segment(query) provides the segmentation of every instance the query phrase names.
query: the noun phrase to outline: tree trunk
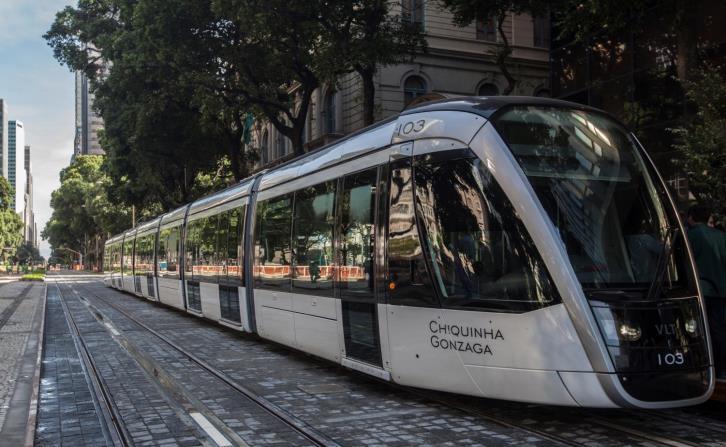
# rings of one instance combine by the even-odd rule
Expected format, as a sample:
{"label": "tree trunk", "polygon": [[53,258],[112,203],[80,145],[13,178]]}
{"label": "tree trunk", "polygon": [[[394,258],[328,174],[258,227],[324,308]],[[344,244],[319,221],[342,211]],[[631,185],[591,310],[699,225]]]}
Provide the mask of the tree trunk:
{"label": "tree trunk", "polygon": [[372,125],[375,121],[375,91],[374,76],[376,71],[375,67],[367,66],[365,67],[358,67],[356,70],[361,77],[363,86],[363,117],[365,126]]}
{"label": "tree trunk", "polygon": [[507,65],[508,59],[512,51],[510,44],[503,29],[503,24],[506,17],[506,12],[502,12],[497,19],[497,28],[501,41],[502,47],[496,51],[496,60],[501,72],[507,81],[508,85],[503,92],[503,95],[509,95],[514,91],[516,84],[516,80],[511,73]]}
{"label": "tree trunk", "polygon": [[682,84],[691,79],[692,72],[697,67],[698,59],[698,44],[699,18],[699,0],[680,0],[678,3],[678,9],[677,13],[679,17],[676,27],[677,55],[677,75],[679,80]]}

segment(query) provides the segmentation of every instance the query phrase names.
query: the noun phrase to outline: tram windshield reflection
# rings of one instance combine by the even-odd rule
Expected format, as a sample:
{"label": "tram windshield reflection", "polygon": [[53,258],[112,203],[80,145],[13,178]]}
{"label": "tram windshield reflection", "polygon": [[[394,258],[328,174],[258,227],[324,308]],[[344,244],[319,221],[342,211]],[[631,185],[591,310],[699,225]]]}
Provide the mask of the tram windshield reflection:
{"label": "tram windshield reflection", "polygon": [[[558,231],[578,278],[586,289],[607,289],[612,288],[649,289],[658,276],[666,280],[671,288],[686,285],[685,265],[686,255],[683,239],[673,237],[677,223],[674,211],[669,207],[662,187],[654,182],[645,163],[625,129],[605,116],[572,109],[516,106],[506,110],[492,122],[512,151]],[[656,275],[657,270],[666,268],[666,275]],[[666,248],[673,241],[673,249]]]}

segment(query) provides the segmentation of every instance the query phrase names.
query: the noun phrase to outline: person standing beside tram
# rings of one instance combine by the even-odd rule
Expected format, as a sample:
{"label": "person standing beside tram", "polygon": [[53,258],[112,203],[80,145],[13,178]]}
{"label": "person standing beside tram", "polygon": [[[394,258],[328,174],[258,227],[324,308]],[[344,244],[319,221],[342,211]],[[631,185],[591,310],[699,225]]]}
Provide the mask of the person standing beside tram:
{"label": "person standing beside tram", "polygon": [[697,205],[690,208],[688,212],[688,237],[698,271],[700,285],[705,300],[713,350],[717,378],[726,380],[726,233],[709,226],[712,215],[709,207]]}

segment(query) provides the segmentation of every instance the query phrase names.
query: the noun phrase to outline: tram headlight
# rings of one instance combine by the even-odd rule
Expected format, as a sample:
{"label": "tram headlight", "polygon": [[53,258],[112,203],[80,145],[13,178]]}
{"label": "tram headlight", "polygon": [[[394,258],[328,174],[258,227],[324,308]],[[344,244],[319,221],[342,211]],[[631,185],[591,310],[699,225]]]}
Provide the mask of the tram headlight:
{"label": "tram headlight", "polygon": [[642,332],[640,328],[636,326],[625,323],[621,323],[619,327],[618,333],[619,333],[621,339],[632,342],[639,340],[642,334]]}
{"label": "tram headlight", "polygon": [[638,325],[632,324],[624,313],[622,309],[618,309],[609,307],[593,307],[594,311],[607,345],[610,346],[620,346],[622,341],[633,342],[640,340],[642,336],[642,330]]}

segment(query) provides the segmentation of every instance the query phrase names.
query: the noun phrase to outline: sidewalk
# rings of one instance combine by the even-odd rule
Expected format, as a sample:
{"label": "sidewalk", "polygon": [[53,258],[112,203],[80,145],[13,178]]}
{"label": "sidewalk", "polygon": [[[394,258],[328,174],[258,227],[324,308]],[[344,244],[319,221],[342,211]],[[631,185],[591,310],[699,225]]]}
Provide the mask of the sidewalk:
{"label": "sidewalk", "polygon": [[41,282],[24,282],[16,281],[0,285],[0,445],[17,446],[32,445],[32,436],[35,420],[35,404],[30,402],[37,402],[37,392],[39,368],[39,350],[42,344],[42,330],[45,300],[45,284]]}

